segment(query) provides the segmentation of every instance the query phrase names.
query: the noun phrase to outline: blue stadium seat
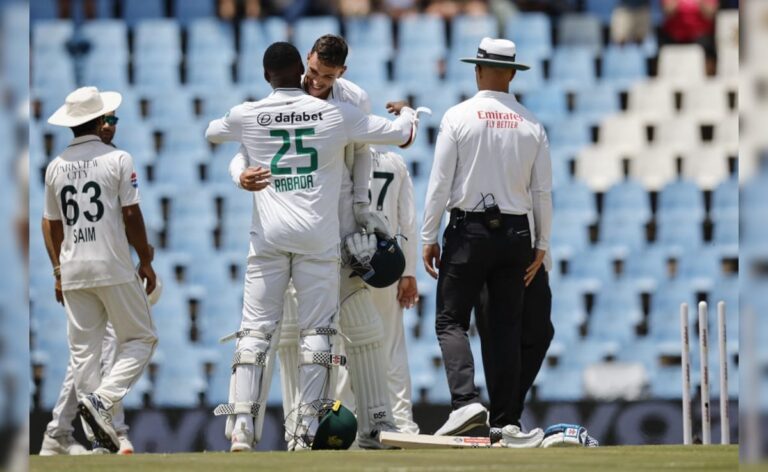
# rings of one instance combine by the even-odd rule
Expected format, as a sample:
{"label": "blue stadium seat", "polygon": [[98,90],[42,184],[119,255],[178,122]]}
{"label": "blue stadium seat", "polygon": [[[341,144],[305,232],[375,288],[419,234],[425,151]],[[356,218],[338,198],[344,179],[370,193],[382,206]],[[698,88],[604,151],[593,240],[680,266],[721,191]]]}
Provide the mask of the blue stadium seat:
{"label": "blue stadium seat", "polygon": [[148,121],[153,127],[165,130],[170,127],[174,127],[178,129],[180,123],[189,124],[194,118],[193,98],[189,92],[183,89],[175,88],[171,88],[165,83],[163,87],[147,91],[144,96],[148,101]]}
{"label": "blue stadium seat", "polygon": [[739,194],[738,181],[735,177],[724,181],[714,190],[712,204],[712,217],[717,222],[721,217],[738,216],[739,202]]}
{"label": "blue stadium seat", "polygon": [[582,369],[576,369],[565,367],[555,367],[548,370],[540,381],[537,380],[538,384],[538,396],[540,400],[547,401],[575,401],[582,400],[584,396],[583,373]]}
{"label": "blue stadium seat", "polygon": [[157,406],[166,407],[184,407],[189,408],[199,406],[199,395],[206,390],[207,384],[203,376],[203,369],[199,351],[192,347],[180,349],[180,345],[171,351],[161,347],[159,354],[162,358],[162,362],[159,366],[153,396],[153,401]]}
{"label": "blue stadium seat", "polygon": [[560,19],[558,25],[558,43],[560,46],[573,47],[582,47],[590,51],[593,55],[599,54],[602,49],[602,27],[598,18],[589,14],[565,14]]}
{"label": "blue stadium seat", "polygon": [[187,65],[187,82],[193,90],[224,89],[229,88],[232,84],[233,80],[232,75],[231,62],[223,57],[212,56],[204,58],[191,59]]}
{"label": "blue stadium seat", "polygon": [[249,19],[243,20],[240,25],[240,54],[242,60],[244,56],[252,56],[252,59],[261,61],[263,53],[269,45],[275,42],[288,40],[288,27],[285,21],[279,17],[274,16],[260,21]]}
{"label": "blue stadium seat", "polygon": [[680,341],[680,304],[689,303],[689,326],[695,326],[694,321],[696,314],[696,301],[694,289],[688,282],[682,279],[674,279],[659,284],[658,289],[651,295],[651,307],[648,322],[648,335],[659,341]]}
{"label": "blue stadium seat", "polygon": [[[66,54],[59,55],[50,55],[43,57],[32,57],[32,88],[44,90],[48,93],[60,95],[64,97],[70,92],[76,88],[73,63]],[[64,102],[63,100],[54,107],[53,111]]]}
{"label": "blue stadium seat", "polygon": [[126,63],[129,57],[128,38],[128,31],[125,23],[119,20],[105,20],[87,21],[82,27],[82,36],[91,42],[91,49],[88,57],[91,59],[97,57],[105,61],[110,60],[114,63]]}
{"label": "blue stadium seat", "polygon": [[603,361],[609,356],[614,355],[619,349],[620,345],[614,341],[610,341],[590,339],[584,339],[564,346],[561,352],[557,357],[558,361],[557,364],[550,372],[558,371],[562,369],[568,369],[578,371],[592,364]]}
{"label": "blue stadium seat", "polygon": [[399,50],[398,56],[405,51],[418,51],[425,56],[429,56],[437,60],[444,55],[446,50],[445,42],[446,40],[445,24],[441,17],[423,14],[405,16],[399,22],[398,44]]}
{"label": "blue stadium seat", "polygon": [[235,48],[234,33],[231,24],[219,20],[214,18],[202,18],[193,20],[188,26],[187,31],[188,42],[187,45],[187,60],[194,61],[216,60],[231,65],[236,57]]}
{"label": "blue stadium seat", "polygon": [[685,180],[678,180],[669,184],[663,188],[659,196],[659,203],[658,216],[669,215],[671,220],[675,217],[687,218],[688,221],[701,221],[704,217],[704,204],[703,195],[699,188],[693,182]]}
{"label": "blue stadium seat", "polygon": [[123,407],[127,409],[139,409],[144,407],[144,395],[151,394],[152,386],[151,382],[148,379],[148,374],[146,371],[131,388],[127,394],[122,400]]}
{"label": "blue stadium seat", "polygon": [[414,49],[400,52],[395,59],[394,70],[394,77],[396,82],[404,89],[414,94],[434,91],[440,84],[438,63],[432,52],[422,49]]}
{"label": "blue stadium seat", "polygon": [[175,224],[196,223],[212,226],[216,223],[216,206],[215,197],[212,191],[207,187],[203,186],[192,190],[186,188],[182,189],[172,197],[170,204],[170,221]]}
{"label": "blue stadium seat", "polygon": [[556,335],[557,339],[561,342],[570,342],[576,340],[579,336],[579,327],[586,321],[586,313],[583,294],[576,284],[562,281],[552,285],[553,292],[557,294],[552,300],[552,322],[555,327]]}
{"label": "blue stadium seat", "polygon": [[560,186],[554,194],[553,198],[554,214],[569,214],[573,216],[584,224],[593,224],[597,219],[597,210],[594,196],[588,187],[578,180],[572,180],[567,183]]}
{"label": "blue stadium seat", "polygon": [[174,66],[178,65],[181,60],[181,32],[178,23],[171,19],[153,19],[141,21],[134,29],[134,43],[133,48],[134,60],[140,64],[166,62]]}
{"label": "blue stadium seat", "polygon": [[213,88],[205,88],[194,94],[200,101],[201,108],[199,121],[206,124],[215,119],[223,117],[231,108],[244,102],[246,98],[238,88],[230,87],[221,89]]}
{"label": "blue stadium seat", "polygon": [[505,26],[504,33],[504,37],[511,39],[516,43],[520,61],[532,65],[536,61],[540,61],[544,59],[548,59],[552,53],[552,28],[550,18],[546,14],[540,13],[519,13],[508,20]]}
{"label": "blue stadium seat", "polygon": [[536,89],[528,93],[524,94],[523,102],[524,106],[534,113],[539,120],[546,122],[562,119],[567,115],[568,111],[565,91],[560,87],[555,85],[551,85]]}
{"label": "blue stadium seat", "polygon": [[[718,278],[709,294],[708,300],[710,309],[713,313],[716,313],[717,302],[725,301],[726,317],[726,325],[727,341],[730,344],[739,342],[739,316],[740,312],[739,289],[739,281],[738,277],[731,276]],[[713,319],[716,319],[716,315],[713,315]]]}
{"label": "blue stadium seat", "polygon": [[132,156],[136,165],[138,166],[150,164],[154,161],[156,154],[154,148],[153,138],[148,128],[145,124],[138,120],[124,119],[119,108],[116,114],[121,118],[114,140],[115,145],[129,152]]}
{"label": "blue stadium seat", "polygon": [[372,15],[361,17],[353,17],[345,20],[345,36],[348,42],[350,49],[350,54],[354,55],[356,50],[361,49],[366,51],[366,57],[375,58],[378,54],[383,59],[390,59],[394,52],[394,48],[393,25],[392,20],[388,15],[382,14],[372,14]]}
{"label": "blue stadium seat", "polygon": [[[542,86],[542,84],[546,82],[544,76],[543,67],[540,60],[533,60],[526,63],[532,68],[526,71],[521,71],[516,74],[510,85],[510,93],[520,93],[524,94],[537,89]],[[475,70],[470,66],[469,68],[472,73]]]}
{"label": "blue stadium seat", "polygon": [[723,275],[721,265],[720,254],[715,248],[708,246],[697,248],[694,246],[690,246],[680,255],[677,277],[688,280],[695,288],[701,291],[709,290],[713,285],[714,281]]}
{"label": "blue stadium seat", "polygon": [[73,24],[71,20],[53,20],[49,21],[37,21],[32,26],[32,52],[35,57],[44,57],[50,55],[58,55],[67,54],[66,44],[72,37],[74,30]]}
{"label": "blue stadium seat", "polygon": [[197,184],[200,180],[200,164],[191,160],[185,155],[179,155],[166,152],[161,152],[158,156],[154,165],[154,177],[155,181],[159,182],[180,188],[187,188],[188,186]]}
{"label": "blue stadium seat", "polygon": [[591,144],[591,127],[588,121],[577,116],[570,116],[566,118],[545,122],[545,126],[549,140],[551,153],[552,155],[567,156],[569,160],[574,158],[579,150]]}
{"label": "blue stadium seat", "polygon": [[714,223],[714,229],[713,242],[720,252],[724,254],[729,254],[733,256],[738,256],[739,234],[739,219],[738,215],[731,214],[727,214],[716,219]]}
{"label": "blue stadium seat", "polygon": [[551,65],[550,76],[550,82],[559,85],[568,90],[576,90],[594,84],[595,80],[595,74],[594,53],[586,47],[566,47],[560,46],[554,52]]}
{"label": "blue stadium seat", "polygon": [[150,19],[161,18],[165,16],[165,2],[162,0],[122,0],[122,15],[128,25],[132,27],[143,20]]}
{"label": "blue stadium seat", "polygon": [[56,0],[36,0],[29,3],[29,17],[32,22],[37,22],[41,20],[50,20],[58,18],[58,8]]}
{"label": "blue stadium seat", "polygon": [[611,45],[604,52],[602,58],[602,77],[603,81],[615,87],[623,89],[628,89],[632,84],[645,79],[647,75],[645,61],[645,56],[639,46],[633,45]]}
{"label": "blue stadium seat", "polygon": [[619,349],[616,355],[616,360],[622,362],[641,363],[652,378],[659,367],[659,356],[658,341],[647,337],[645,338],[639,338],[626,345],[621,349]]}
{"label": "blue stadium seat", "polygon": [[613,11],[620,2],[620,0],[586,0],[586,7],[585,11],[597,17],[602,23],[606,25],[610,23]]}
{"label": "blue stadium seat", "polygon": [[216,17],[216,2],[202,0],[192,1],[186,1],[176,0],[172,2],[172,14],[181,24],[185,25],[200,19],[207,18]]}
{"label": "blue stadium seat", "polygon": [[677,365],[659,367],[655,374],[651,379],[651,396],[655,398],[664,399],[679,399],[681,396],[681,366]]}
{"label": "blue stadium seat", "polygon": [[637,216],[630,213],[610,213],[603,216],[600,220],[600,226],[599,241],[601,246],[612,249],[618,254],[625,254],[634,249],[640,248],[644,246],[646,242],[645,231],[645,223],[638,219]]}
{"label": "blue stadium seat", "polygon": [[604,216],[618,215],[621,214],[629,216],[639,223],[646,223],[651,216],[650,199],[644,188],[637,182],[633,180],[624,180],[612,186],[604,196]]}
{"label": "blue stadium seat", "polygon": [[438,126],[447,110],[461,102],[460,97],[461,93],[459,89],[447,83],[441,89],[441,93],[437,94],[428,92],[424,92],[416,96],[414,101],[416,106],[428,106],[433,112],[431,116],[426,116],[420,119],[421,124],[425,123],[430,126]]}
{"label": "blue stadium seat", "polygon": [[552,233],[550,243],[552,247],[553,253],[567,257],[587,247],[589,243],[587,225],[581,217],[575,214],[559,213],[556,210],[553,215],[553,227],[556,228]]}
{"label": "blue stadium seat", "polygon": [[124,90],[129,87],[128,66],[127,62],[122,63],[101,57],[88,57],[85,62],[83,73],[83,81],[89,85],[95,86],[101,90]]}
{"label": "blue stadium seat", "polygon": [[611,340],[623,343],[635,338],[635,328],[642,320],[643,315],[640,296],[633,285],[620,282],[604,286],[597,295],[595,306],[592,313],[589,325],[588,336],[593,339]]}
{"label": "blue stadium seat", "polygon": [[583,118],[590,123],[596,125],[604,118],[609,115],[620,112],[620,97],[616,89],[612,85],[600,84],[602,85],[577,90],[575,97],[574,116],[578,116]]}
{"label": "blue stadium seat", "polygon": [[330,16],[324,16],[322,17],[311,17],[301,18],[294,24],[293,39],[293,43],[298,49],[302,57],[306,57],[316,40],[321,36],[327,34],[340,34],[340,26],[339,21],[336,17]]}
{"label": "blue stadium seat", "polygon": [[178,224],[172,219],[168,225],[168,247],[173,250],[178,251],[185,251],[196,255],[196,257],[205,257],[215,251],[213,236],[213,227],[209,222],[189,220],[183,220]]}
{"label": "blue stadium seat", "polygon": [[346,63],[347,69],[343,77],[361,86],[365,91],[370,87],[385,87],[388,81],[387,62],[386,56],[382,54],[378,48],[371,48],[362,46],[351,50],[347,58]]}
{"label": "blue stadium seat", "polygon": [[134,69],[134,84],[137,89],[149,92],[153,90],[178,86],[180,82],[179,69],[177,65],[165,60],[158,60],[156,61],[146,61],[135,64]]}
{"label": "blue stadium seat", "polygon": [[223,249],[235,251],[247,251],[249,245],[251,226],[251,222],[249,218],[243,218],[241,214],[241,218],[230,220],[225,220],[223,232]]}
{"label": "blue stadium seat", "polygon": [[499,37],[498,32],[498,27],[496,18],[491,15],[459,15],[451,18],[451,37],[450,48],[453,53],[457,53],[467,57],[475,57],[478,46],[483,38],[488,37],[495,38]]}
{"label": "blue stadium seat", "polygon": [[582,251],[576,254],[570,259],[569,270],[566,278],[579,283],[582,288],[586,291],[595,292],[603,286],[612,282],[615,278],[614,271],[613,262],[615,258],[613,251],[598,245],[587,250]]}
{"label": "blue stadium seat", "polygon": [[667,252],[657,245],[654,245],[632,251],[625,258],[622,279],[635,284],[639,291],[644,292],[652,292],[659,286],[663,285],[669,279],[669,271],[667,266],[668,260],[668,256]]}

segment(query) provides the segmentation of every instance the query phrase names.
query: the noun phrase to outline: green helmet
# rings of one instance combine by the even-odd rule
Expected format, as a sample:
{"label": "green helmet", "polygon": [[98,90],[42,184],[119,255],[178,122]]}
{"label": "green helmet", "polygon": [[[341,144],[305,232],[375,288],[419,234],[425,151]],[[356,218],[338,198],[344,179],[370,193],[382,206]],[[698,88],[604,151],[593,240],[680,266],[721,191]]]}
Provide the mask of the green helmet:
{"label": "green helmet", "polygon": [[357,433],[357,421],[353,413],[347,408],[342,405],[340,401],[337,400],[323,405],[319,415],[320,420],[312,444],[312,450],[316,450],[331,449],[335,450],[348,449],[354,441]]}

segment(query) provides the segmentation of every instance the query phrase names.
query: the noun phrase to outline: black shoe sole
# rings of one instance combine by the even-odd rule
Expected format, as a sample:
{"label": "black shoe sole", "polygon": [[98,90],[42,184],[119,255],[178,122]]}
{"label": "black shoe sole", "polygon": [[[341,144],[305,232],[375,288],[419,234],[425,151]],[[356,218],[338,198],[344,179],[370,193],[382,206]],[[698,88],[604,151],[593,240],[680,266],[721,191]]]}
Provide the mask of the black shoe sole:
{"label": "black shoe sole", "polygon": [[446,436],[454,436],[459,435],[465,432],[480,426],[485,426],[488,418],[488,411],[483,411],[478,413],[463,424],[455,429],[444,434]]}
{"label": "black shoe sole", "polygon": [[81,402],[78,405],[78,410],[90,427],[94,435],[101,445],[108,449],[113,453],[117,453],[119,450],[119,445],[114,443],[110,435],[102,429],[87,407]]}

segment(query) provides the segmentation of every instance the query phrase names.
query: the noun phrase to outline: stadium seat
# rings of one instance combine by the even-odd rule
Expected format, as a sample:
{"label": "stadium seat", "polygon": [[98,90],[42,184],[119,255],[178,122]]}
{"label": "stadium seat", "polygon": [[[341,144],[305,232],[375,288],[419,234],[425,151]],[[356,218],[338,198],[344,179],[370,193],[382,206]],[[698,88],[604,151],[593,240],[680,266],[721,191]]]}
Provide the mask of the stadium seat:
{"label": "stadium seat", "polygon": [[616,258],[614,251],[597,245],[574,255],[569,262],[569,270],[565,278],[573,282],[578,284],[581,289],[585,291],[595,293],[604,286],[612,283],[615,277],[613,262]]}
{"label": "stadium seat", "polygon": [[657,245],[653,245],[631,251],[624,259],[624,263],[622,275],[622,279],[630,283],[634,284],[638,291],[648,293],[652,292],[659,286],[663,285],[669,277],[668,262],[668,255],[666,251]]}
{"label": "stadium seat", "polygon": [[569,343],[579,338],[579,328],[586,320],[586,314],[583,293],[576,284],[562,281],[552,285],[553,292],[557,294],[552,300],[552,322],[557,333],[557,337],[559,341]]}
{"label": "stadium seat", "polygon": [[225,89],[231,86],[232,82],[232,64],[224,58],[207,57],[207,58],[191,60],[187,65],[187,84],[194,90]]}
{"label": "stadium seat", "polygon": [[548,121],[544,123],[550,144],[550,150],[552,155],[566,156],[570,159],[575,157],[578,152],[583,148],[591,144],[591,127],[589,121],[579,116],[570,116],[562,119]]}
{"label": "stadium seat", "polygon": [[161,18],[165,16],[165,2],[162,0],[122,0],[122,15],[129,27],[132,27],[143,20],[150,19]]}
{"label": "stadium seat", "polygon": [[580,218],[574,215],[562,214],[555,212],[553,215],[553,227],[558,228],[552,232],[550,243],[553,253],[560,255],[564,257],[568,257],[587,247],[589,242],[587,224]]}
{"label": "stadium seat", "polygon": [[593,191],[600,192],[606,191],[608,188],[622,179],[622,157],[614,148],[606,148],[598,146],[592,146],[582,150],[578,155],[576,161],[576,177],[580,179],[588,185]]}
{"label": "stadium seat", "polygon": [[715,144],[721,146],[727,150],[730,151],[738,150],[740,137],[739,122],[738,120],[726,119],[727,120],[722,120],[715,124],[714,133],[714,140]]}
{"label": "stadium seat", "polygon": [[128,38],[128,31],[125,23],[119,20],[95,20],[84,23],[82,27],[82,35],[91,42],[91,49],[88,58],[93,60],[94,56],[101,58],[105,63],[108,59],[115,63],[127,63],[129,57]]}
{"label": "stadium seat", "polygon": [[654,121],[668,119],[676,113],[675,109],[674,96],[671,87],[665,82],[657,80],[637,83],[630,88],[628,98],[628,111],[633,114],[647,121]]}
{"label": "stadium seat", "polygon": [[166,87],[176,87],[180,84],[179,70],[178,66],[165,60],[158,60],[157,62],[153,61],[140,62],[135,65],[134,71],[134,85],[138,90],[148,92]]}
{"label": "stadium seat", "polygon": [[683,92],[682,108],[681,112],[700,123],[707,124],[715,124],[723,121],[728,115],[727,93],[723,86],[722,82],[711,80],[705,82],[688,85]]}
{"label": "stadium seat", "polygon": [[615,87],[623,89],[627,89],[635,83],[645,79],[647,75],[644,55],[639,46],[633,45],[611,45],[604,52],[602,58],[602,77],[603,81]]}
{"label": "stadium seat", "polygon": [[430,51],[422,49],[415,49],[400,52],[395,59],[394,68],[394,77],[396,82],[407,91],[413,94],[417,94],[432,91],[439,87],[439,65],[436,59]]}
{"label": "stadium seat", "polygon": [[[530,69],[526,71],[522,71],[516,74],[510,85],[510,92],[517,94],[524,94],[537,89],[539,87],[545,82],[543,68],[540,61],[530,61]],[[470,71],[474,71],[470,66]]]}
{"label": "stadium seat", "polygon": [[288,40],[288,27],[285,21],[280,17],[274,16],[261,20],[245,19],[240,24],[240,43],[239,47],[241,60],[245,57],[250,57],[254,60],[261,61],[263,53],[269,45],[275,42]]}
{"label": "stadium seat", "polygon": [[179,122],[187,124],[194,119],[193,99],[189,92],[180,88],[171,88],[166,84],[161,88],[149,90],[144,94],[148,102],[148,121],[154,128],[165,129],[172,127],[178,127]]}
{"label": "stadium seat", "polygon": [[586,0],[585,11],[597,17],[605,25],[609,24],[614,10],[619,4],[620,0]]}
{"label": "stadium seat", "polygon": [[718,185],[713,191],[711,215],[716,222],[721,218],[731,216],[738,216],[739,206],[739,193],[738,182],[736,178],[731,177]]}
{"label": "stadium seat", "polygon": [[598,86],[578,89],[575,96],[574,115],[581,117],[592,124],[597,124],[605,117],[620,112],[620,99],[619,94],[612,84],[602,84]]}
{"label": "stadium seat", "polygon": [[630,216],[639,223],[646,223],[651,216],[650,200],[646,191],[641,184],[633,180],[623,180],[610,188],[606,193],[604,197],[603,212],[603,217],[618,215],[625,215]]}
{"label": "stadium seat", "polygon": [[[115,138],[115,144],[129,152],[137,165],[147,165],[152,163],[156,156],[153,140],[151,133],[147,126],[139,120],[132,120],[126,119],[124,124],[121,115],[117,115],[121,118]],[[143,172],[140,172],[140,177],[142,177]]]}
{"label": "stadium seat", "polygon": [[454,17],[450,20],[451,36],[450,48],[452,53],[457,53],[467,57],[475,57],[477,48],[483,38],[488,37],[495,38],[499,37],[498,32],[498,26],[496,18],[491,15],[459,15]]}
{"label": "stadium seat", "polygon": [[191,408],[199,406],[201,393],[205,392],[207,385],[203,376],[203,370],[199,351],[191,346],[183,349],[176,345],[173,352],[163,350],[159,353],[162,357],[163,361],[159,366],[155,387],[153,391],[153,401],[157,406],[166,407],[182,407]]}
{"label": "stadium seat", "polygon": [[673,341],[680,342],[680,305],[686,302],[689,306],[689,326],[695,326],[696,310],[696,301],[694,289],[687,281],[680,279],[674,279],[659,284],[658,288],[651,296],[651,308],[648,321],[648,336],[658,341]]}
{"label": "stadium seat", "polygon": [[32,26],[32,48],[33,56],[43,58],[50,55],[63,55],[67,54],[66,44],[72,37],[74,31],[73,22],[70,20],[51,20],[47,21],[37,21]]}
{"label": "stadium seat", "polygon": [[224,22],[213,18],[194,19],[187,27],[187,59],[192,62],[210,60],[216,60],[231,65],[235,58],[234,33],[230,24]]}
{"label": "stadium seat", "polygon": [[549,369],[538,385],[538,395],[540,400],[547,401],[577,401],[583,399],[583,379],[581,370],[563,367]]}
{"label": "stadium seat", "polygon": [[[739,342],[739,319],[740,315],[739,286],[739,280],[738,276],[722,277],[717,279],[710,293],[708,299],[710,310],[715,314],[717,309],[717,304],[721,301],[725,302],[727,342],[732,345]],[[718,319],[713,314],[713,320]]]}
{"label": "stadium seat", "polygon": [[599,242],[602,247],[609,248],[617,254],[625,254],[631,250],[637,248],[644,246],[646,242],[645,231],[645,224],[638,220],[635,216],[630,213],[614,213],[601,217],[600,224]]}
{"label": "stadium seat", "polygon": [[574,179],[561,186],[554,192],[553,199],[554,214],[567,215],[571,215],[584,225],[588,225],[596,222],[598,216],[594,196],[590,190],[583,182]]}
{"label": "stadium seat", "polygon": [[639,294],[633,284],[619,283],[604,285],[597,295],[595,305],[590,319],[588,333],[589,338],[625,343],[635,338],[635,327],[641,322],[643,317]]}
{"label": "stadium seat", "polygon": [[667,247],[672,251],[679,253],[687,249],[701,246],[703,239],[701,224],[697,219],[690,215],[682,214],[672,215],[665,213],[661,213],[657,218],[657,234],[656,239],[657,243]]}
{"label": "stadium seat", "polygon": [[598,18],[589,14],[578,14],[566,13],[560,19],[558,25],[558,44],[570,47],[576,46],[583,47],[591,51],[593,55],[599,54],[602,49],[602,27]]}
{"label": "stadium seat", "polygon": [[399,20],[398,45],[399,51],[398,56],[405,51],[419,51],[424,56],[428,56],[436,60],[442,57],[446,51],[446,37],[445,24],[441,17],[425,14],[415,14],[405,16]]}
{"label": "stadium seat", "polygon": [[531,63],[549,58],[552,53],[552,29],[550,17],[542,13],[518,13],[507,20],[504,30],[504,37],[511,39],[516,43],[517,50],[520,55],[521,62],[526,63]]}
{"label": "stadium seat", "polygon": [[35,22],[39,22],[41,20],[52,20],[58,18],[58,8],[56,0],[35,0],[28,6],[29,10],[29,18]]}
{"label": "stadium seat", "polygon": [[340,25],[338,19],[332,16],[324,16],[320,17],[309,17],[301,18],[294,24],[293,37],[293,43],[297,48],[303,57],[308,54],[317,39],[321,36],[327,34],[340,34]]}
{"label": "stadium seat", "polygon": [[677,178],[676,154],[666,147],[660,146],[654,146],[643,150],[633,155],[630,162],[630,177],[639,181],[648,191],[659,191],[666,185]]}
{"label": "stadium seat", "polygon": [[598,143],[600,147],[607,149],[622,155],[632,155],[646,146],[647,142],[645,129],[641,120],[631,115],[624,114],[610,116],[604,119],[600,124],[598,134]]}
{"label": "stadium seat", "polygon": [[344,74],[344,78],[352,81],[366,90],[370,87],[384,87],[388,83],[387,58],[376,48],[363,47],[361,46],[350,51],[346,61],[347,70]]}
{"label": "stadium seat", "polygon": [[174,66],[178,65],[181,60],[181,32],[178,23],[171,19],[153,19],[141,21],[134,29],[134,43],[133,47],[134,59],[138,64],[166,62]]}
{"label": "stadium seat", "polygon": [[372,15],[361,17],[353,17],[345,20],[345,38],[347,39],[350,49],[350,55],[354,55],[357,49],[361,49],[367,52],[366,56],[372,58],[374,54],[380,55],[382,59],[386,60],[391,58],[394,52],[394,48],[393,25],[391,17],[384,14],[372,14]]}
{"label": "stadium seat", "polygon": [[[32,57],[32,88],[44,90],[53,94],[55,93],[64,97],[70,92],[76,88],[73,63],[67,55],[63,54],[59,55],[51,55],[43,57]],[[61,105],[62,101],[54,107],[53,111]]]}
{"label": "stadium seat", "polygon": [[704,190],[711,190],[730,176],[728,156],[724,149],[714,146],[710,146],[691,151],[684,156],[682,172],[683,177],[691,180],[695,182]]}
{"label": "stadium seat", "polygon": [[651,389],[650,393],[652,397],[662,399],[679,399],[681,396],[681,389],[680,385],[681,379],[681,367],[677,365],[660,366],[651,380]]}
{"label": "stadium seat", "polygon": [[204,1],[183,1],[178,0],[171,2],[173,6],[172,11],[173,16],[183,25],[185,25],[203,18],[207,18],[216,17],[216,2]]}
{"label": "stadium seat", "polygon": [[95,86],[101,90],[124,90],[129,87],[128,66],[127,62],[121,63],[117,63],[110,59],[95,57],[88,57],[85,62],[83,74],[84,83]]}
{"label": "stadium seat", "polygon": [[568,90],[576,90],[591,85],[595,82],[595,75],[594,52],[586,47],[575,46],[569,47],[559,46],[555,51],[552,57],[550,72],[550,82],[560,86]]}
{"label": "stadium seat", "polygon": [[700,128],[695,121],[684,116],[667,117],[653,123],[654,131],[654,136],[653,143],[655,147],[664,149],[679,154],[684,154],[690,150],[698,148],[701,144],[701,135]]}
{"label": "stadium seat", "polygon": [[668,82],[677,89],[682,89],[694,84],[704,82],[705,74],[705,57],[703,48],[697,44],[689,44],[685,45],[666,45],[661,48],[658,61],[658,78]]}
{"label": "stadium seat", "polygon": [[527,108],[540,120],[546,122],[563,119],[568,114],[566,96],[565,91],[560,87],[555,85],[551,85],[536,89],[524,95],[523,104]]}
{"label": "stadium seat", "polygon": [[678,271],[677,277],[688,281],[695,290],[700,291],[706,291],[711,289],[715,281],[722,276],[720,255],[714,247],[706,246],[697,249],[694,244],[685,248],[679,258]]}
{"label": "stadium seat", "polygon": [[213,226],[216,222],[216,210],[215,197],[210,188],[202,187],[193,190],[185,189],[179,189],[178,193],[174,194],[171,199],[169,220],[174,224],[197,223]]}

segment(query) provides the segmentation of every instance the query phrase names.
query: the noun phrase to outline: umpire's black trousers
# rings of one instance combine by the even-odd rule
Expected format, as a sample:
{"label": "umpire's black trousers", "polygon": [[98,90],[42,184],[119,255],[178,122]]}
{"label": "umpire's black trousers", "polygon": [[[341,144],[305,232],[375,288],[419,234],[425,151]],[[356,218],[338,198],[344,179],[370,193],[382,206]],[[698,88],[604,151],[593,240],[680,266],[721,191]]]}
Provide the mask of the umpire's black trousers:
{"label": "umpire's black trousers", "polygon": [[495,387],[489,391],[492,426],[515,424],[519,421],[518,397],[520,386],[522,314],[525,270],[532,260],[532,250],[527,215],[502,215],[501,228],[492,230],[487,227],[482,213],[465,213],[454,210],[443,238],[443,252],[440,263],[437,294],[436,330],[441,349],[454,409],[481,401],[474,381],[474,364],[468,337],[471,312],[484,285],[488,287],[488,305],[486,325],[493,334],[488,353],[496,367],[492,370],[493,380],[489,380],[486,372],[487,383]]}
{"label": "umpire's black trousers", "polygon": [[[544,361],[546,354],[554,335],[554,328],[551,321],[551,314],[552,296],[547,272],[542,265],[531,283],[525,290],[522,317],[521,361],[519,394],[517,396],[517,409],[518,419],[522,415],[526,395],[532,386]],[[490,392],[496,388],[493,383],[497,377],[492,371],[497,367],[490,346],[497,338],[496,334],[488,327],[488,295],[487,290],[483,288],[476,310],[476,324],[481,341],[481,347],[487,388]],[[494,419],[492,411],[490,421],[493,426],[500,423]]]}

